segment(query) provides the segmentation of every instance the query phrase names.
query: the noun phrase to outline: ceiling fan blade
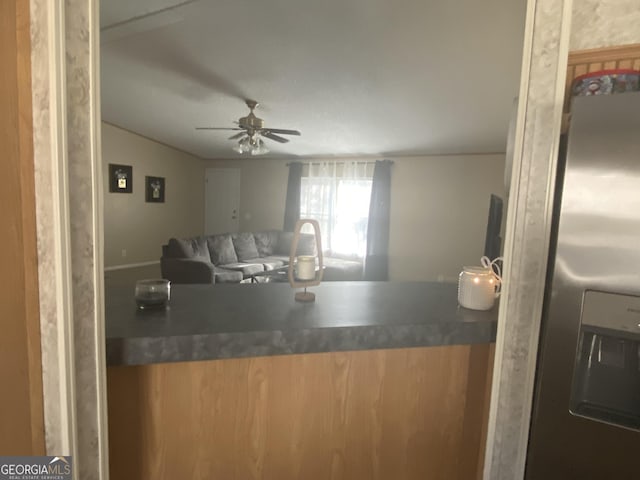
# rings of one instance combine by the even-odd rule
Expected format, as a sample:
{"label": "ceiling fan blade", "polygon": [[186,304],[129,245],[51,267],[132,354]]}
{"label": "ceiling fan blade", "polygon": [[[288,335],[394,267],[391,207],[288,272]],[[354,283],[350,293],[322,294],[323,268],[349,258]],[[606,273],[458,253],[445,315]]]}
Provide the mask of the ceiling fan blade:
{"label": "ceiling fan blade", "polygon": [[245,130],[241,128],[223,127],[197,127],[194,129],[199,130],[234,130],[232,131],[241,130]]}
{"label": "ceiling fan blade", "polygon": [[263,129],[263,131],[280,134],[293,135],[300,136],[301,134],[299,131],[295,130],[282,129],[266,128],[267,129]]}
{"label": "ceiling fan blade", "polygon": [[289,139],[284,138],[274,134],[269,130],[267,131],[263,131],[261,134],[262,136],[278,142],[281,143],[285,143],[289,142]]}
{"label": "ceiling fan blade", "polygon": [[246,134],[247,133],[243,131],[236,134],[235,134],[228,138],[228,139],[232,140],[240,138]]}

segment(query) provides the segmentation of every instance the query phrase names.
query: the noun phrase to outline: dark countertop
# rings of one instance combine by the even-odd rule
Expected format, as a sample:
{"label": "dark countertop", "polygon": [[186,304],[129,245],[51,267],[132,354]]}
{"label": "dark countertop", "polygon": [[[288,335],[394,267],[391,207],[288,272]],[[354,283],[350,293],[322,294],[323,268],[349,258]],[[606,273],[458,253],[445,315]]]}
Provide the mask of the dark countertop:
{"label": "dark countertop", "polygon": [[315,303],[299,303],[294,300],[294,290],[284,283],[196,285],[172,285],[170,306],[165,310],[137,311],[132,288],[110,288],[106,292],[107,365],[135,365],[168,362],[334,351],[487,343],[495,341],[497,308],[487,312],[467,310],[457,305],[457,284],[422,282],[327,282],[309,289],[317,295]]}

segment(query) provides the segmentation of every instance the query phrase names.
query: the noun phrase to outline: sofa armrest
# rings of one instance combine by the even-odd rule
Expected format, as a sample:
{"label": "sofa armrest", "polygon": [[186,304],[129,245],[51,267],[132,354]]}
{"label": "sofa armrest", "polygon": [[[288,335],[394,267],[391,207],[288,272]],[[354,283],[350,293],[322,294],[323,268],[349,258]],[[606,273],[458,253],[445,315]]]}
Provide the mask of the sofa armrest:
{"label": "sofa armrest", "polygon": [[209,262],[197,259],[161,258],[161,271],[163,278],[167,279],[176,284],[211,284],[215,283],[214,266]]}

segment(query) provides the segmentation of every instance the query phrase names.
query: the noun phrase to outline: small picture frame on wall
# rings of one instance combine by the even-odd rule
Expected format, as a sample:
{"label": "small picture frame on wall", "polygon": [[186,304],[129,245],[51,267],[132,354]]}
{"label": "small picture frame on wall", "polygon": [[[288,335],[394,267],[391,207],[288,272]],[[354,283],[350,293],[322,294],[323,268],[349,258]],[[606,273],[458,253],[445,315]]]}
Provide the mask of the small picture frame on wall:
{"label": "small picture frame on wall", "polygon": [[132,193],[132,187],[133,183],[132,178],[132,166],[115,164],[109,164],[109,192],[118,193]]}
{"label": "small picture frame on wall", "polygon": [[146,196],[146,202],[159,203],[165,203],[165,178],[161,177],[145,176]]}

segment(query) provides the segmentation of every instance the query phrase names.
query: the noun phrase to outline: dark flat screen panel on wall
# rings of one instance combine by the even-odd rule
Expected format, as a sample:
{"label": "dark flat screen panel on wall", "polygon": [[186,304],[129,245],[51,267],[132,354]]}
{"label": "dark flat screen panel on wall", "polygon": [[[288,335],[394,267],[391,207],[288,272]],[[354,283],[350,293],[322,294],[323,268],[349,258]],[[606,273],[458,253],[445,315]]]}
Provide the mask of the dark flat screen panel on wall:
{"label": "dark flat screen panel on wall", "polygon": [[500,256],[502,239],[500,234],[501,230],[503,203],[502,199],[496,195],[492,194],[490,198],[490,202],[487,226],[485,242],[484,255],[488,257],[492,260]]}

